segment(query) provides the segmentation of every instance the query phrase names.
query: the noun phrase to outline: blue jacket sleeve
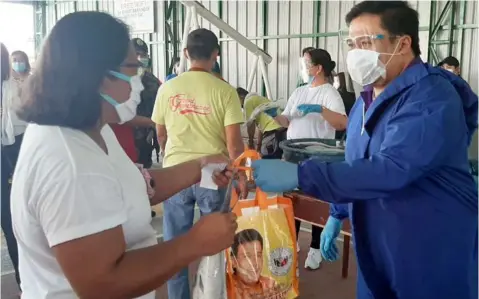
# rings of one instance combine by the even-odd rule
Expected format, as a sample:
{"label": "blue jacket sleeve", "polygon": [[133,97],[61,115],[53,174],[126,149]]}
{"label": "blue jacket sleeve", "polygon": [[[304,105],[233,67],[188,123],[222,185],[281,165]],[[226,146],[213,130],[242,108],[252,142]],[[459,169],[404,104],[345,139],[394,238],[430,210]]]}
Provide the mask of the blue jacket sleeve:
{"label": "blue jacket sleeve", "polygon": [[344,220],[342,219],[348,218],[348,205],[346,204],[330,204],[330,216],[331,216],[339,220]]}
{"label": "blue jacket sleeve", "polygon": [[411,92],[401,108],[389,119],[386,128],[385,138],[379,151],[373,154],[367,159],[359,159],[348,162],[332,163],[323,163],[313,159],[308,160],[300,164],[298,171],[299,187],[306,193],[331,203],[343,203],[366,199],[385,198],[393,191],[401,189],[418,179],[441,163],[445,157],[466,146],[467,134],[462,104],[457,93],[451,84],[444,84],[444,79],[438,80],[438,76],[430,76],[421,80]]}

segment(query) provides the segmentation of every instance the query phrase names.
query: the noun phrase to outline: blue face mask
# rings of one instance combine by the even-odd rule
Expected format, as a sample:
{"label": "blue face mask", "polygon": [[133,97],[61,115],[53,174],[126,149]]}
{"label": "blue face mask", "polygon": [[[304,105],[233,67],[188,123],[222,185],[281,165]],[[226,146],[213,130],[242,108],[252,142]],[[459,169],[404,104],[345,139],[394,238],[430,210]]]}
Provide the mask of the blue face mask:
{"label": "blue face mask", "polygon": [[315,77],[310,75],[308,78],[308,83],[310,86],[313,82]]}
{"label": "blue face mask", "polygon": [[119,102],[108,95],[101,93],[102,98],[114,107],[119,117],[120,125],[131,120],[136,116],[136,111],[137,107],[141,100],[140,94],[143,87],[141,80],[138,76],[131,77],[119,72],[113,71],[109,71],[110,74],[119,79],[129,83],[131,85],[132,91],[128,100],[122,103]]}
{"label": "blue face mask", "polygon": [[[121,73],[114,71],[109,71],[109,75],[110,74],[119,79],[128,83],[132,82],[131,81],[131,77],[128,76],[122,73]],[[114,106],[116,106],[120,104],[110,96],[102,93],[99,94],[109,103]]]}
{"label": "blue face mask", "polygon": [[26,70],[26,64],[23,62],[16,62],[16,61],[12,63],[12,68],[15,72],[20,73],[24,73]]}

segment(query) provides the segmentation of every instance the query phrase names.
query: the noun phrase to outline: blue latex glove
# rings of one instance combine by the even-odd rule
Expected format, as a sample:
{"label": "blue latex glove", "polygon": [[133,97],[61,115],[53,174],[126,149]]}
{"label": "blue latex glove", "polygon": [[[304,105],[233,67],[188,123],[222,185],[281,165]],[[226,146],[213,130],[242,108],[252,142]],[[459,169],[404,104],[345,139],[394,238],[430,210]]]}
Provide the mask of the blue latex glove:
{"label": "blue latex glove", "polygon": [[339,256],[339,252],[336,244],[336,240],[339,235],[342,225],[342,221],[331,216],[330,216],[327,221],[325,226],[321,234],[320,241],[320,250],[323,257],[328,261],[333,261],[337,260]]}
{"label": "blue latex glove", "polygon": [[302,104],[297,107],[297,110],[304,116],[310,113],[321,113],[323,109],[321,105],[313,104]]}
{"label": "blue latex glove", "polygon": [[252,161],[253,176],[254,176],[256,186],[265,192],[284,192],[293,190],[298,187],[298,165],[280,160],[270,160],[263,159],[261,160]]}
{"label": "blue latex glove", "polygon": [[278,108],[271,108],[269,109],[264,111],[264,113],[273,118],[277,116],[278,114]]}

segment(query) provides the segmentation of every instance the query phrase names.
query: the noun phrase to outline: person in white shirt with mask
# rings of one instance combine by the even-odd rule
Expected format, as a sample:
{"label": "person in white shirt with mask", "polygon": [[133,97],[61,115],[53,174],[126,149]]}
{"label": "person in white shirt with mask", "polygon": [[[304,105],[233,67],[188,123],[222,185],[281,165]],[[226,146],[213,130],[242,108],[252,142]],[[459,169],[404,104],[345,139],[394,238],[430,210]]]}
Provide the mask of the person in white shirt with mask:
{"label": "person in white shirt with mask", "polygon": [[[125,153],[108,124],[128,122],[135,117],[143,87],[138,74],[139,62],[126,25],[119,20],[105,13],[89,11],[68,14],[56,23],[44,43],[35,72],[27,82],[18,116],[31,123],[26,131],[13,179],[11,208],[15,235],[18,241],[20,274],[22,282],[22,299],[129,298],[155,299],[155,290],[182,269],[201,257],[215,254],[232,245],[237,225],[233,213],[213,213],[200,219],[190,231],[170,241],[158,244],[155,231],[151,225],[150,206],[165,200],[181,190],[199,182],[204,165],[229,161],[221,155],[206,156],[168,168],[148,171],[155,183],[151,185],[147,184],[142,174]],[[215,176],[218,185],[225,186],[228,180],[222,171]],[[154,189],[150,198],[147,189]]]}
{"label": "person in white shirt with mask", "polygon": [[[347,118],[343,101],[339,93],[329,82],[330,75],[336,65],[327,51],[322,49],[312,49],[303,54],[303,76],[308,78],[308,84],[300,87],[295,90],[290,97],[285,109],[280,116],[277,109],[271,109],[264,112],[274,118],[278,124],[287,128],[287,139],[317,138],[324,139],[335,139],[335,131],[341,131],[345,130],[347,123]],[[309,252],[304,267],[313,270],[319,269],[322,258],[319,247],[322,228],[313,226],[312,235],[312,239]],[[296,229],[298,234],[301,222],[296,220]]]}
{"label": "person in white shirt with mask", "polygon": [[0,83],[0,117],[1,121],[0,125],[1,131],[1,176],[1,226],[4,233],[8,251],[14,268],[17,283],[20,284],[20,280],[18,268],[18,254],[17,243],[13,231],[11,222],[10,201],[11,181],[22,142],[23,136],[28,124],[18,118],[14,108],[20,99],[20,88],[19,83],[12,75],[12,71],[10,67],[9,54],[3,43],[0,43],[0,54],[1,58],[0,63],[1,70]]}

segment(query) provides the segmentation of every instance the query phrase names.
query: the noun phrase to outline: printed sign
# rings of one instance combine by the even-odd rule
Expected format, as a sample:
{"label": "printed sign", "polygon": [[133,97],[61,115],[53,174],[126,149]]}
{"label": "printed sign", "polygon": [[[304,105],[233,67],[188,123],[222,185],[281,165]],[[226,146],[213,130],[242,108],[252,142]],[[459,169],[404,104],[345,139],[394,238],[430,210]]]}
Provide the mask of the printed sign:
{"label": "printed sign", "polygon": [[125,22],[130,28],[132,34],[147,33],[154,33],[154,0],[114,0],[114,6],[115,16]]}

